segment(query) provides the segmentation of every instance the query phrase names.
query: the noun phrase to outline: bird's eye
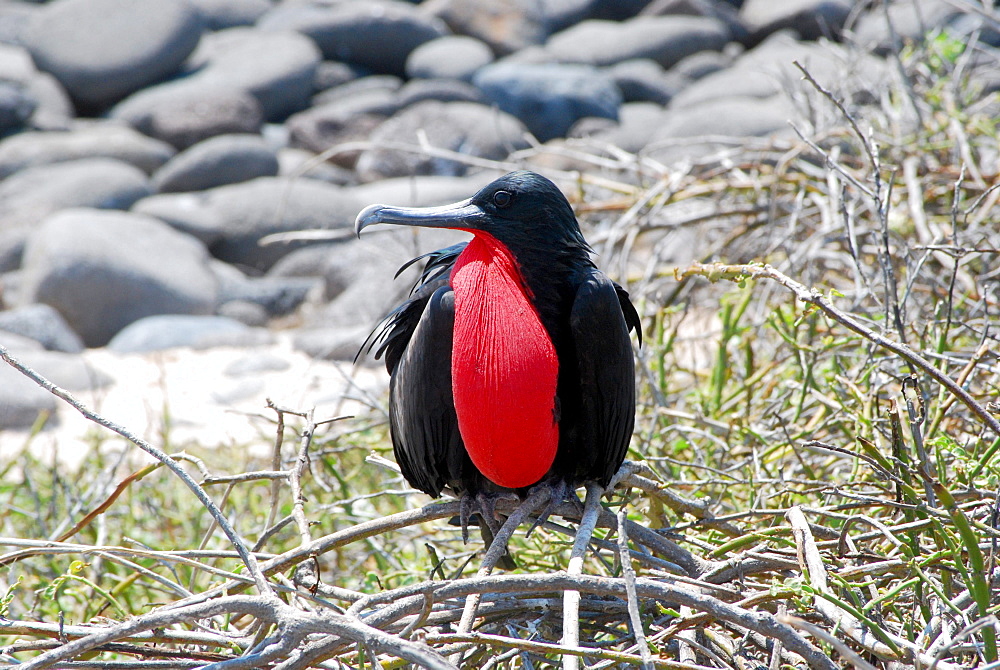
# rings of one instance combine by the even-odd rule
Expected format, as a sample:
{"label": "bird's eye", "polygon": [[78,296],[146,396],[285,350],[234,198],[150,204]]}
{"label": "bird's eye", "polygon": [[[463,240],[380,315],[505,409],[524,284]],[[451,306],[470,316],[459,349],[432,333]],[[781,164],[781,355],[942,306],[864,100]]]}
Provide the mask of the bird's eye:
{"label": "bird's eye", "polygon": [[509,192],[504,190],[500,190],[493,194],[493,203],[499,208],[506,208],[513,202],[513,195]]}

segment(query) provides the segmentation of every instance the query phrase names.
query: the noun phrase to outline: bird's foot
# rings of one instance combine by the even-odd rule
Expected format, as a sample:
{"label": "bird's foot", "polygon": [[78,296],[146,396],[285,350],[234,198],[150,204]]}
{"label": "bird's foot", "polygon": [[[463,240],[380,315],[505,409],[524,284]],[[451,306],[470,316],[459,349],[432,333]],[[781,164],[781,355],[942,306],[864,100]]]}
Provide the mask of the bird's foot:
{"label": "bird's foot", "polygon": [[552,513],[564,502],[568,500],[575,503],[579,506],[580,502],[574,491],[565,481],[559,480],[542,482],[532,487],[529,495],[539,492],[546,492],[548,496],[545,508],[538,516],[527,532],[525,537],[529,537],[536,528],[544,524]]}
{"label": "bird's foot", "polygon": [[463,543],[468,543],[468,529],[473,515],[478,515],[480,519],[475,525],[485,526],[493,536],[497,532],[504,517],[498,516],[496,511],[497,503],[501,500],[513,500],[516,504],[519,500],[513,492],[480,492],[473,495],[466,493],[460,497],[460,513],[459,517],[462,533]]}

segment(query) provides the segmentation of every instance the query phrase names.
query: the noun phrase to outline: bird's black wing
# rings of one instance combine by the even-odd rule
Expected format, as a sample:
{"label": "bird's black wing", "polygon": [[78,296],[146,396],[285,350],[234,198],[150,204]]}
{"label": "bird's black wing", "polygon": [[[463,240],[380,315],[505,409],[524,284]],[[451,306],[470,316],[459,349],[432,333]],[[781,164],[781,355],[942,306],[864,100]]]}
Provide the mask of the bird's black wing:
{"label": "bird's black wing", "polygon": [[365,345],[369,350],[377,344],[376,358],[384,357],[390,376],[390,428],[395,457],[406,480],[415,487],[433,496],[438,496],[445,485],[456,487],[472,466],[461,440],[455,412],[451,381],[451,359],[454,317],[454,296],[448,284],[447,274],[465,244],[432,252],[410,297],[388,315],[372,333]]}
{"label": "bird's black wing", "polygon": [[412,288],[409,298],[386,315],[375,327],[362,345],[355,359],[379,345],[375,353],[376,360],[384,355],[387,372],[392,373],[415,330],[429,298],[438,288],[448,284],[447,275],[467,243],[464,242],[418,256],[404,263],[396,272],[395,278],[412,265],[426,258],[427,260],[419,278]]}
{"label": "bird's black wing", "polygon": [[639,332],[639,316],[629,301],[627,292],[598,271],[594,269],[578,287],[570,316],[570,322],[580,382],[580,410],[576,427],[576,475],[581,480],[595,480],[606,486],[624,460],[633,430],[635,409],[634,361],[629,332],[632,328]]}
{"label": "bird's black wing", "polygon": [[433,496],[439,495],[443,487],[460,481],[469,463],[459,432],[452,391],[451,367],[454,315],[454,295],[449,286],[443,286],[435,290],[426,303],[419,320],[391,372],[390,391],[390,427],[395,457],[406,479],[415,487]]}

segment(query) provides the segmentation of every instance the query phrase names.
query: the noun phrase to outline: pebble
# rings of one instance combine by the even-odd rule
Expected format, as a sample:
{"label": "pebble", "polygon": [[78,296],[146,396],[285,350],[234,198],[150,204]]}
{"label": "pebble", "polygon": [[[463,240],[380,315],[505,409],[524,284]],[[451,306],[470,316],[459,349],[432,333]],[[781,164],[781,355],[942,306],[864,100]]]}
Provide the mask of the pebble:
{"label": "pebble", "polygon": [[263,177],[249,181],[210,189],[196,196],[189,194],[163,195],[157,205],[160,211],[171,209],[171,225],[181,228],[196,228],[212,238],[210,245],[214,258],[244,267],[265,271],[285,254],[308,243],[301,240],[260,246],[261,239],[272,234],[319,229],[341,230],[352,235],[354,219],[362,207],[347,190],[316,180],[304,179],[290,180],[274,177]]}
{"label": "pebble", "polygon": [[180,151],[211,137],[224,134],[247,133],[260,133],[265,118],[262,108],[256,97],[246,90],[197,79],[183,79],[176,82],[146,89],[126,99],[110,110],[109,116],[127,123],[145,135],[164,141]]}
{"label": "pebble", "polygon": [[749,43],[756,43],[776,31],[789,29],[795,31],[801,39],[815,40],[821,37],[834,38],[839,36],[854,5],[850,0],[784,0],[777,2],[770,0],[745,0],[738,15],[749,30]]}
{"label": "pebble", "polygon": [[275,32],[246,27],[237,27],[206,34],[188,64],[197,71],[187,79],[196,83],[226,89],[242,90],[256,98],[266,121],[281,122],[291,114],[307,107],[312,94],[316,70],[322,56],[312,40],[298,33],[281,31]]}
{"label": "pebble", "polygon": [[38,67],[56,77],[83,111],[98,112],[137,90],[164,79],[177,71],[198,43],[203,25],[200,13],[184,0],[60,0],[46,5],[44,9],[33,16],[23,39]]}
{"label": "pebble", "polygon": [[[525,138],[526,127],[514,117],[504,112],[477,103],[424,101],[406,108],[378,126],[369,138],[376,148],[365,150],[357,160],[356,170],[362,182],[409,175],[438,175],[461,176],[469,171],[468,163],[448,158],[430,155],[419,149],[423,140],[435,148],[460,152],[470,156],[498,160],[504,158],[513,150],[525,148],[529,145]],[[378,146],[383,144],[399,144],[413,146],[416,151],[406,151]]]}
{"label": "pebble", "polygon": [[279,167],[276,151],[257,135],[238,134],[234,135],[220,135],[203,141],[176,155],[153,175],[152,183],[158,192],[200,191],[218,186],[246,181],[259,177],[277,176]]}
{"label": "pebble", "polygon": [[494,54],[491,48],[483,41],[467,35],[448,35],[426,42],[413,50],[408,57],[405,66],[406,76],[410,78],[441,79],[450,79],[469,82],[476,71],[494,60]]}
{"label": "pebble", "polygon": [[[713,99],[697,106],[671,110],[663,116],[644,153],[661,162],[676,162],[698,158],[726,146],[711,141],[695,142],[688,141],[704,137],[750,138],[781,134],[794,135],[788,120],[796,118],[796,112],[788,99],[783,96],[778,95],[768,98],[744,97],[736,96]],[[660,148],[656,144],[666,144]]]}
{"label": "pebble", "polygon": [[580,65],[547,64],[537,65],[501,62],[481,68],[473,80],[488,99],[500,109],[520,119],[538,140],[544,142],[557,137],[563,137],[574,123],[581,118],[592,116],[617,119],[618,109],[622,102],[621,91],[609,76],[592,67]]}
{"label": "pebble", "polygon": [[542,4],[536,0],[429,0],[424,6],[426,10],[443,20],[455,34],[474,37],[486,44],[498,55],[504,56],[544,42],[548,35],[549,29]]}
{"label": "pebble", "polygon": [[404,75],[407,56],[419,45],[449,33],[448,29],[443,22],[405,2],[397,1],[375,0],[368,2],[335,4],[329,7],[289,3],[278,6],[259,21],[258,25],[262,30],[295,31],[311,38],[320,49],[327,60],[342,61],[366,68],[374,73]]}
{"label": "pebble", "polygon": [[0,271],[11,270],[19,265],[21,252],[26,239],[44,217],[69,207],[87,207],[125,210],[138,200],[152,193],[152,187],[146,175],[136,167],[117,160],[106,158],[89,158],[27,168],[0,182]]}
{"label": "pebble", "polygon": [[64,131],[30,131],[12,135],[0,141],[0,179],[4,179],[17,172],[30,167],[87,158],[112,158],[132,165],[149,174],[155,171],[174,155],[175,150],[167,144],[148,137],[124,125],[110,122],[95,122]]}
{"label": "pebble", "polygon": [[201,15],[206,29],[212,31],[216,31],[232,27],[251,26],[272,8],[272,3],[268,0],[188,0]]}
{"label": "pebble", "polygon": [[22,299],[25,303],[42,302],[56,308],[88,347],[103,346],[121,329],[142,317],[158,314],[209,314],[214,310],[216,299],[216,281],[208,266],[208,253],[198,241],[155,219],[133,213],[104,211],[80,208],[61,211],[45,220],[31,235],[25,248]]}
{"label": "pebble", "polygon": [[252,328],[230,317],[206,315],[163,314],[142,318],[122,329],[106,344],[109,350],[120,354],[152,352],[181,347],[189,347],[195,349],[205,349],[223,346],[238,347],[258,346],[273,341],[273,335],[262,328]]}
{"label": "pebble", "polygon": [[688,78],[672,70],[668,73],[657,62],[650,59],[635,59],[621,62],[607,68],[606,73],[621,92],[623,102],[650,102],[665,106],[681,90],[689,83]]}
{"label": "pebble", "polygon": [[27,429],[32,428],[40,418],[49,417],[49,422],[57,407],[56,397],[16,370],[4,363],[0,368],[0,430]]}
{"label": "pebble", "polygon": [[604,66],[638,58],[649,58],[668,69],[687,56],[706,50],[720,51],[731,38],[725,23],[713,18],[684,16],[641,16],[624,22],[587,20],[552,36],[545,45],[547,50],[564,62]]}
{"label": "pebble", "polygon": [[79,336],[73,331],[59,312],[49,305],[40,303],[11,308],[0,313],[0,331],[16,334],[36,341],[48,350],[69,353],[78,353],[85,348]]}
{"label": "pebble", "polygon": [[7,81],[0,81],[0,134],[7,134],[22,127],[33,114],[38,104],[34,96],[23,85]]}

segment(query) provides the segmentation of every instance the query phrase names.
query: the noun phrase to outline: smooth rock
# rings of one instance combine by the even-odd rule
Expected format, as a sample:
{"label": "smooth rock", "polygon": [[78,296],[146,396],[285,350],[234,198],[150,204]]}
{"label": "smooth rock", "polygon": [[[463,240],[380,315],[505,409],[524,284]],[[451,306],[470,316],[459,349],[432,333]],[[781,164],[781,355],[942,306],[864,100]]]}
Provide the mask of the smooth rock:
{"label": "smooth rock", "polygon": [[731,67],[703,77],[679,92],[671,101],[671,108],[696,107],[710,100],[735,96],[767,98],[777,95],[794,95],[801,91],[813,91],[794,63],[799,62],[822,86],[837,93],[845,86],[848,90],[880,90],[888,85],[889,77],[887,63],[876,56],[848,51],[836,44],[796,41],[783,32],[772,36],[753,49],[745,52],[736,59]]}
{"label": "smooth rock", "polygon": [[118,160],[107,158],[89,158],[27,168],[0,181],[0,220],[6,226],[38,222],[50,213],[68,207],[91,207],[101,209],[127,209],[138,200],[153,193],[146,174],[133,166]]}
{"label": "smooth rock", "polygon": [[318,288],[319,280],[315,278],[266,276],[267,277],[250,277],[244,276],[237,280],[230,279],[220,281],[218,298],[220,303],[235,301],[252,303],[262,307],[269,317],[280,317],[292,313],[305,301],[310,292]]}
{"label": "smooth rock", "polygon": [[[460,152],[468,155],[497,160],[504,158],[511,152],[529,146],[523,135],[527,130],[516,118],[502,111],[477,104],[464,102],[441,103],[434,101],[425,101],[408,107],[381,124],[372,134],[370,140],[377,146],[381,143],[400,143],[418,147],[423,137],[433,147]],[[423,152],[412,152],[386,148],[372,148],[362,153],[357,162],[356,169],[362,181],[374,181],[380,179],[410,175],[439,175],[462,176],[468,171],[468,165],[459,161],[428,155]]]}
{"label": "smooth rock", "polygon": [[23,47],[24,43],[23,39],[35,15],[44,8],[40,5],[24,2],[4,2],[0,7],[0,44]]}
{"label": "smooth rock", "polygon": [[106,345],[108,349],[117,353],[141,353],[183,347],[205,349],[222,346],[241,347],[259,346],[273,342],[273,336],[265,329],[249,327],[233,319],[221,316],[205,315],[164,314],[146,317],[136,321],[123,329]]}
{"label": "smooth rock", "polygon": [[253,302],[245,300],[231,300],[221,303],[216,311],[216,315],[233,319],[248,326],[255,327],[266,327],[270,318],[266,309],[262,306]]}
{"label": "smooth rock", "polygon": [[295,32],[261,30],[256,28],[238,27],[207,34],[191,57],[189,66],[197,71],[188,77],[196,83],[248,92],[256,98],[267,121],[280,122],[291,114],[307,107],[312,94],[316,70],[322,57],[313,41]]}
{"label": "smooth rock", "polygon": [[483,68],[475,75],[474,82],[488,99],[500,109],[520,119],[539,140],[544,142],[556,137],[562,137],[579,118],[594,116],[616,119],[618,107],[622,104],[621,93],[609,76],[591,67],[579,65],[532,65],[509,63],[497,63]]}
{"label": "smooth rock", "polygon": [[330,244],[318,244],[313,246],[301,248],[291,252],[276,262],[268,272],[267,277],[313,278],[322,281],[323,290],[322,299],[329,302],[345,290],[351,282],[351,278],[344,273],[337,270],[331,271],[330,260],[337,252],[339,246],[335,243]]}
{"label": "smooth rock", "polygon": [[26,87],[20,84],[7,81],[0,81],[0,134],[7,134],[23,127],[28,120],[33,114],[38,104],[37,100]]}
{"label": "smooth rock", "polygon": [[76,112],[69,96],[64,87],[59,83],[57,79],[48,73],[38,72],[29,79],[25,85],[27,90],[37,103],[28,123],[29,127],[34,130],[69,130]]}
{"label": "smooth rock", "polygon": [[37,384],[10,366],[3,364],[0,368],[0,430],[8,429],[23,429],[32,427],[42,415],[47,415],[50,422],[54,420],[54,416],[57,406],[57,399]]}
{"label": "smooth rock", "polygon": [[222,238],[220,215],[206,207],[202,193],[170,193],[153,195],[138,201],[131,207],[132,212],[161,220],[180,232],[190,235],[208,247]]}
{"label": "smooth rock", "polygon": [[738,13],[739,2],[729,2],[725,0],[652,0],[639,14],[643,16],[666,16],[675,15],[707,17],[721,21],[727,28],[730,34],[730,39],[741,43],[746,41],[749,33]]}
{"label": "smooth rock", "polygon": [[541,0],[540,4],[545,18],[546,27],[550,33],[555,33],[586,19],[591,18],[597,1],[593,0]]}
{"label": "smooth rock", "polygon": [[[571,129],[570,137],[582,138],[588,140],[588,144],[597,146],[610,145],[631,153],[640,153],[656,133],[666,114],[661,106],[653,103],[638,102],[623,104],[619,110],[619,119],[617,123],[604,119],[583,119]],[[595,125],[592,121],[601,121],[603,125]]]}
{"label": "smooth rock", "polygon": [[48,215],[69,207],[91,207],[101,209],[128,209],[134,202],[152,193],[152,187],[146,175],[137,168],[117,160],[102,158],[91,158],[29,168],[15,174],[0,182],[0,271],[12,269],[20,264],[21,251],[28,235]]}
{"label": "smooth rock", "polygon": [[640,14],[649,4],[651,0],[595,0],[591,10],[591,16],[596,19],[616,21],[623,21],[634,17]]}
{"label": "smooth rock", "polygon": [[486,44],[498,55],[507,55],[544,42],[549,32],[543,8],[537,0],[428,0],[420,8],[442,19],[454,33],[477,38]]}
{"label": "smooth rock", "polygon": [[919,42],[927,32],[935,28],[944,27],[961,15],[961,11],[949,0],[892,0],[885,9],[881,4],[860,15],[853,28],[853,41],[861,47],[883,55],[893,51],[898,53],[907,42]]}
{"label": "smooth rock", "polygon": [[63,132],[23,132],[3,139],[0,143],[0,179],[30,167],[87,158],[112,158],[132,165],[149,174],[164,164],[175,152],[173,148],[162,142],[149,138],[122,124],[107,122],[99,122]]}
{"label": "smooth rock", "polygon": [[81,109],[88,112],[99,111],[137,90],[159,81],[176,72],[198,43],[202,29],[202,15],[184,0],[60,0],[51,3],[34,17],[24,39],[38,67],[52,74],[62,83]]}
{"label": "smooth rock", "polygon": [[448,33],[444,23],[404,2],[377,0],[368,2],[335,4],[331,6],[286,4],[278,6],[259,21],[258,26],[264,30],[296,31],[310,37],[321,50],[325,59],[347,62],[362,66],[376,73],[403,75],[407,58],[412,50],[424,43]]}
{"label": "smooth rock", "polygon": [[503,174],[503,171],[485,170],[466,176],[433,176],[421,175],[384,179],[353,187],[348,190],[354,199],[365,205],[375,203],[397,206],[414,207],[423,207],[447,204],[463,200]]}
{"label": "smooth rock", "polygon": [[268,372],[280,372],[288,369],[292,366],[287,360],[271,353],[253,353],[234,360],[224,368],[224,375],[232,377],[238,377],[253,376]]}
{"label": "smooth rock", "polygon": [[799,117],[787,98],[777,95],[770,98],[736,97],[714,99],[697,106],[669,110],[663,116],[655,133],[646,147],[645,153],[655,159],[667,163],[700,157],[724,147],[731,147],[732,143],[722,144],[706,139],[699,142],[700,138],[725,137],[737,139],[787,134],[794,135],[788,122]]}
{"label": "smooth rock", "polygon": [[109,115],[129,124],[146,135],[163,141],[182,150],[216,135],[242,133],[256,133],[260,131],[264,120],[262,108],[256,97],[246,90],[197,78],[188,78],[143,90],[129,97],[110,110]]}
{"label": "smooth rock", "polygon": [[289,118],[286,124],[289,134],[289,145],[325,155],[330,162],[347,169],[353,169],[363,149],[357,146],[331,152],[333,148],[343,144],[366,142],[374,130],[399,108],[394,92],[386,90],[370,90],[354,98],[337,98],[330,102],[314,106]]}
{"label": "smooth rock", "polygon": [[684,58],[673,67],[670,71],[691,80],[696,80],[729,67],[733,61],[733,56],[725,52],[703,51]]}
{"label": "smooth rock", "polygon": [[481,91],[475,86],[464,81],[452,79],[417,79],[404,85],[396,94],[396,101],[400,109],[425,100],[435,100],[441,102],[470,102],[482,104],[487,104],[487,100]]}
{"label": "smooth rock", "polygon": [[314,82],[314,90],[321,91],[340,86],[356,79],[372,75],[371,71],[366,68],[353,64],[336,61],[323,60],[317,67]]}
{"label": "smooth rock", "polygon": [[60,387],[73,392],[86,391],[107,387],[114,381],[109,375],[91,366],[83,358],[75,353],[41,350],[43,351],[27,351],[19,354],[20,361],[40,374],[49,381]]}
{"label": "smooth rock", "polygon": [[208,255],[204,247],[194,238],[174,230],[161,221],[137,214],[86,209],[68,209],[49,217],[31,236],[25,249],[22,299],[28,302],[43,302],[56,308],[88,346],[102,346],[125,326],[143,317],[158,314],[209,314],[215,309],[217,282],[208,267]]}
{"label": "smooth rock", "polygon": [[426,42],[413,50],[407,58],[405,69],[408,78],[451,79],[469,81],[478,69],[492,62],[495,58],[492,50],[484,41],[465,35],[449,35]]}
{"label": "smooth rock", "polygon": [[679,75],[672,70],[668,72],[652,59],[636,59],[621,62],[607,68],[606,73],[621,92],[623,102],[652,102],[664,106],[682,89],[689,83],[686,77]]}
{"label": "smooth rock", "polygon": [[206,30],[216,31],[239,26],[251,26],[273,7],[272,3],[268,0],[188,0],[202,16]]}
{"label": "smooth rock", "polygon": [[667,70],[687,56],[705,50],[720,51],[730,39],[729,31],[720,20],[702,17],[676,16],[642,16],[620,23],[609,21],[587,20],[552,36],[546,44],[546,49],[560,60],[569,63],[580,63],[602,66],[639,58],[648,58],[654,60]]}
{"label": "smooth rock", "polygon": [[0,331],[17,334],[35,340],[48,350],[70,353],[78,353],[84,349],[82,340],[72,329],[58,311],[46,304],[31,304],[0,312]]}
{"label": "smooth rock", "polygon": [[[370,110],[378,105],[392,100],[394,95],[403,85],[403,79],[394,75],[384,74],[380,75],[369,75],[356,78],[337,86],[325,89],[313,97],[313,104],[327,104],[337,102],[349,104],[360,112]],[[392,113],[397,108],[393,107],[384,113]]]}
{"label": "smooth rock", "polygon": [[246,181],[259,177],[276,176],[279,168],[276,152],[258,135],[241,134],[237,135],[220,135],[201,142],[175,156],[154,174],[152,181],[154,188],[161,192],[197,191],[224,185]]}
{"label": "smooth rock", "polygon": [[295,349],[319,360],[323,360],[353,362],[356,358],[364,363],[364,356],[359,356],[362,345],[370,332],[370,328],[355,325],[346,325],[342,327],[321,327],[296,330],[293,336],[293,345]]}
{"label": "smooth rock", "polygon": [[740,9],[739,16],[749,30],[749,42],[754,45],[770,34],[781,30],[790,29],[796,32],[803,40],[813,40],[823,37],[834,38],[838,37],[854,5],[850,0],[784,0],[777,2],[770,0],[746,0]]}
{"label": "smooth rock", "polygon": [[[174,226],[213,224],[216,229],[204,232],[213,236],[210,248],[215,258],[244,267],[265,271],[281,257],[293,250],[308,245],[310,241],[291,241],[260,246],[260,240],[269,235],[294,231],[323,229],[342,230],[345,235],[352,235],[354,219],[362,207],[347,190],[317,180],[299,179],[290,181],[280,178],[266,177],[192,194],[179,194],[172,197],[185,199],[185,208],[190,224],[172,221]],[[178,209],[174,212],[178,217],[184,213]]]}
{"label": "smooth rock", "polygon": [[327,161],[311,151],[305,149],[288,147],[282,149],[278,152],[279,170],[278,175],[282,177],[315,179],[331,184],[343,186],[355,184],[357,179],[353,171]]}

